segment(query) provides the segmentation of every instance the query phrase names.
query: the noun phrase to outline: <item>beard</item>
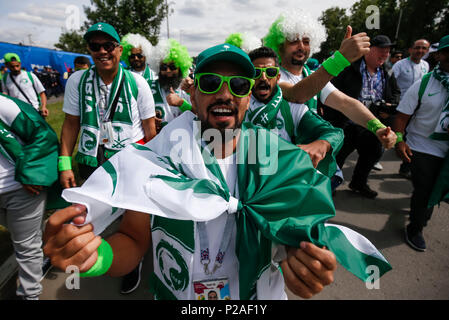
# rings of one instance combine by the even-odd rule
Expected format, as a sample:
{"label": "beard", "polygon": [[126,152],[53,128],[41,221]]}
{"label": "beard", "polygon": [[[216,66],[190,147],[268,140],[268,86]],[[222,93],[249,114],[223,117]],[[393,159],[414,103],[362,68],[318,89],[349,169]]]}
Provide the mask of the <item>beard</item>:
{"label": "beard", "polygon": [[302,53],[304,56],[305,57],[301,60],[295,59],[297,58],[292,57],[291,62],[292,65],[304,66],[309,57],[310,51],[308,55],[307,53],[300,50],[294,53]]}
{"label": "beard", "polygon": [[169,91],[171,86],[175,91],[180,85],[182,80],[182,75],[174,76],[170,77],[164,76],[159,73],[159,83],[162,88],[166,91]]}
{"label": "beard", "polygon": [[[207,115],[205,120],[200,118],[201,124],[201,134],[203,138],[205,132],[210,129],[219,131],[219,137],[221,137],[221,143],[224,144],[228,142],[233,139],[236,130],[240,131],[238,130],[242,127],[243,119],[239,121],[238,107],[233,104],[230,100],[225,101],[219,100],[207,106]],[[231,128],[228,127],[228,122],[223,122],[218,124],[219,127],[213,127],[210,123],[208,118],[210,109],[218,105],[224,105],[232,107],[234,111],[233,116],[235,125]],[[214,136],[213,134],[210,142],[215,142],[216,143],[219,141],[214,141]]]}
{"label": "beard", "polygon": [[135,62],[131,63],[130,64],[133,70],[140,71],[142,71],[145,67],[145,62],[139,61],[133,61]]}

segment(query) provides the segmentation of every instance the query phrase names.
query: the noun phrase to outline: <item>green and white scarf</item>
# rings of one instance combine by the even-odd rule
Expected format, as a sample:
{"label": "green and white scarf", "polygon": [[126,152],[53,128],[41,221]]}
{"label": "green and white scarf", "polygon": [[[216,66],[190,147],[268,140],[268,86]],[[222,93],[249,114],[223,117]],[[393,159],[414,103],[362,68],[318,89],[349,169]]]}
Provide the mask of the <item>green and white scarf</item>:
{"label": "green and white scarf", "polygon": [[449,128],[449,75],[441,70],[439,63],[433,71],[433,75],[436,80],[438,80],[448,93],[448,97],[443,104],[441,114],[437,123],[434,133],[431,134],[430,138],[436,140],[449,141],[448,126]]}
{"label": "green and white scarf", "polygon": [[[317,245],[329,247],[343,266],[364,281],[369,280],[368,266],[376,266],[380,276],[392,268],[375,247],[363,236],[345,227],[324,223],[336,215],[331,193],[330,180],[313,168],[307,153],[265,129],[247,122],[243,124],[237,148],[237,180],[239,199],[231,196],[216,159],[207,147],[203,147],[200,137],[199,123],[191,112],[186,112],[168,124],[171,130],[164,130],[144,146],[133,144],[114,156],[93,173],[82,187],[65,189],[62,195],[68,202],[85,204],[88,212],[85,223],[93,223],[95,232],[99,234],[126,209],[148,213],[162,219],[166,236],[153,241],[153,249],[155,253],[155,273],[158,279],[159,296],[174,298],[184,298],[192,283],[191,271],[186,271],[195,248],[192,237],[179,235],[194,233],[192,221],[208,221],[226,212],[236,214],[237,233],[236,244],[236,254],[239,261],[239,299],[255,298],[261,289],[270,290],[269,277],[264,277],[266,284],[261,286],[262,275],[271,262],[271,242],[297,247],[302,240],[310,241]],[[163,254],[171,257],[172,265],[159,265]]]}
{"label": "green and white scarf", "polygon": [[[249,111],[247,117],[250,122],[256,125],[259,125],[270,130],[276,128],[277,124],[277,116],[280,110],[282,103],[289,103],[284,100],[282,95],[282,91],[279,86],[277,86],[276,93],[268,103],[257,108],[255,110]],[[292,138],[292,136],[289,137]]]}
{"label": "green and white scarf", "polygon": [[[249,122],[263,127],[270,130],[277,128],[279,131],[283,126],[293,144],[308,144],[316,140],[317,136],[309,136],[304,132],[300,132],[300,126],[295,127],[291,111],[290,103],[283,98],[281,87],[277,86],[276,93],[268,103],[248,112],[246,117]],[[340,138],[338,132],[332,133],[327,130],[325,137],[320,137],[329,142],[332,147],[332,152],[328,153],[324,159],[319,163],[317,169],[328,177],[332,177],[337,168],[335,158],[342,145],[342,138]],[[326,122],[333,131],[340,131],[334,128],[315,113],[311,111],[305,113],[300,123],[307,121],[309,127],[316,128],[315,132],[322,130]],[[278,118],[280,112],[282,118],[280,121]]]}
{"label": "green and white scarf", "polygon": [[[99,75],[94,65],[84,72],[79,83],[79,99],[81,123],[78,152],[75,158],[77,162],[94,167],[98,166],[97,157],[97,153],[100,142],[100,126],[103,119],[100,119],[99,107],[100,91]],[[132,110],[132,103],[136,103],[137,95],[137,86],[134,78],[131,72],[120,66],[118,72],[113,81],[104,117],[108,118],[111,111],[111,105],[117,95],[122,78],[124,82],[112,121],[113,133],[113,138],[104,144],[106,149],[115,152],[119,151],[132,141],[133,133]]]}

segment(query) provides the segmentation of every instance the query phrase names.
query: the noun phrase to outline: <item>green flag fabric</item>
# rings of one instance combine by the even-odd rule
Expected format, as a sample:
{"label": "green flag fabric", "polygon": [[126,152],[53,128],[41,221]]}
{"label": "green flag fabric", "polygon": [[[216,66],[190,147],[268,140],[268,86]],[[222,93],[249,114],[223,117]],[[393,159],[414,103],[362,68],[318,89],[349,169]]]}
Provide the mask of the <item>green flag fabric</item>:
{"label": "green flag fabric", "polygon": [[[264,128],[247,123],[243,124],[236,151],[238,194],[238,199],[231,195],[213,153],[201,139],[200,123],[191,112],[186,112],[173,121],[152,140],[143,146],[133,144],[117,154],[92,174],[82,187],[63,190],[63,196],[68,202],[85,204],[88,212],[85,223],[93,223],[95,232],[99,234],[126,209],[138,211],[169,219],[195,221],[208,221],[226,212],[236,215],[237,231],[236,248],[239,261],[239,277],[240,299],[246,300],[257,296],[256,292],[261,275],[271,263],[271,243],[299,247],[300,241],[310,241],[320,246],[324,245],[334,252],[339,262],[356,276],[365,281],[369,278],[367,267],[373,265],[378,266],[380,276],[392,268],[377,249],[363,236],[347,228],[326,223],[335,213],[329,179],[314,168],[307,153]],[[169,287],[163,277],[159,277],[160,282]],[[173,296],[177,296],[176,288],[171,287]],[[268,283],[265,290],[270,290]]]}

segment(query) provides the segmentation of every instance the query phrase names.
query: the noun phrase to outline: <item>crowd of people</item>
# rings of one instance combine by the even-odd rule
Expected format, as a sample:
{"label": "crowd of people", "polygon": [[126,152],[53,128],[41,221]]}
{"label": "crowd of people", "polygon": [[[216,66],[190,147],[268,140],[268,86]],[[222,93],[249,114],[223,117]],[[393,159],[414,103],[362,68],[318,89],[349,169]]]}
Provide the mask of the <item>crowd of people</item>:
{"label": "crowd of people", "polygon": [[[408,58],[385,34],[369,39],[365,31],[354,35],[349,25],[341,44],[330,58],[320,63],[311,57],[325,39],[321,24],[302,12],[285,12],[273,23],[262,41],[247,34],[234,34],[223,43],[206,49],[198,55],[195,65],[185,46],[171,38],[153,46],[144,36],[131,33],[120,37],[112,25],[101,22],[92,25],[83,36],[94,64],[82,57],[76,60],[65,87],[63,109],[65,115],[59,143],[54,131],[43,119],[49,115],[46,96],[62,94],[59,75],[50,68],[34,73],[21,70],[20,56],[11,52],[4,56],[7,72],[2,72],[0,104],[0,213],[10,231],[19,267],[19,284],[17,295],[25,299],[38,299],[42,289],[41,281],[44,256],[60,270],[75,264],[83,277],[105,275],[123,277],[121,293],[130,293],[139,286],[143,255],[149,250],[153,250],[154,268],[151,279],[151,289],[157,299],[196,299],[198,287],[203,286],[222,299],[286,299],[285,287],[298,296],[308,298],[320,292],[332,282],[338,256],[316,241],[309,232],[296,247],[290,246],[288,232],[257,212],[241,214],[253,199],[245,199],[244,193],[266,180],[265,175],[247,165],[248,173],[237,166],[244,132],[254,127],[281,138],[282,158],[290,157],[290,165],[277,172],[278,176],[302,177],[298,180],[279,178],[270,180],[271,188],[293,188],[293,181],[302,185],[288,196],[275,193],[264,204],[267,208],[291,204],[292,220],[303,213],[308,202],[317,213],[326,206],[344,179],[350,180],[349,188],[363,197],[374,199],[378,195],[368,184],[371,170],[381,169],[383,151],[394,147],[402,162],[399,174],[412,181],[413,189],[410,206],[410,222],[405,229],[405,242],[418,252],[427,250],[423,231],[431,217],[433,205],[428,205],[436,185],[445,186],[441,176],[446,167],[449,136],[449,34],[433,45],[425,39],[416,39],[408,49]],[[187,151],[190,156],[202,155],[201,165],[177,158],[167,148],[173,145],[171,134],[181,129],[195,133],[197,123],[201,134],[200,142],[191,144]],[[42,235],[42,222],[47,196],[55,184],[60,184],[65,199],[73,204],[54,213],[49,219]],[[107,219],[121,217],[119,230],[107,239],[101,237],[103,216],[92,216],[97,210],[106,212]],[[210,196],[210,206],[218,213],[206,219],[200,201],[193,195],[200,193],[224,195],[226,206]],[[355,149],[359,154],[351,180],[341,174],[346,159]],[[164,168],[173,176],[160,178],[164,183],[150,186],[144,173],[149,167],[150,176],[161,177]],[[165,203],[158,203],[156,193],[168,193],[165,184],[180,192],[165,196]],[[243,239],[256,242],[253,249]],[[72,168],[73,161],[78,165],[78,175]],[[168,271],[172,266],[179,274]],[[258,156],[255,164],[262,167]]]}

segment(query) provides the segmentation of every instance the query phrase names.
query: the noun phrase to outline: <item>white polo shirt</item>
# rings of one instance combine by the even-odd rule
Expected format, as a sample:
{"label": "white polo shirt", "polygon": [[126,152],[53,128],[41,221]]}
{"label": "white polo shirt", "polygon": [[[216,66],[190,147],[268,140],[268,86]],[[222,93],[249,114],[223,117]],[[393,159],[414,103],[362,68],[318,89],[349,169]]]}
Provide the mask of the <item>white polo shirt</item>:
{"label": "white polo shirt", "polygon": [[[429,80],[423,95],[421,106],[410,121],[407,127],[407,143],[411,149],[420,152],[425,153],[444,158],[449,148],[449,141],[441,141],[428,138],[433,133],[441,114],[444,104],[448,98],[448,93],[441,83],[432,76]],[[418,103],[418,91],[422,80],[418,80],[406,91],[397,109],[400,112],[409,115],[414,113]]]}
{"label": "white polo shirt", "polygon": [[410,60],[410,58],[406,58],[399,61],[394,64],[392,69],[398,85],[401,91],[401,99],[404,97],[405,93],[410,86],[417,81],[421,79],[423,75],[429,72],[429,65],[426,61],[421,59],[419,63],[417,64]]}

